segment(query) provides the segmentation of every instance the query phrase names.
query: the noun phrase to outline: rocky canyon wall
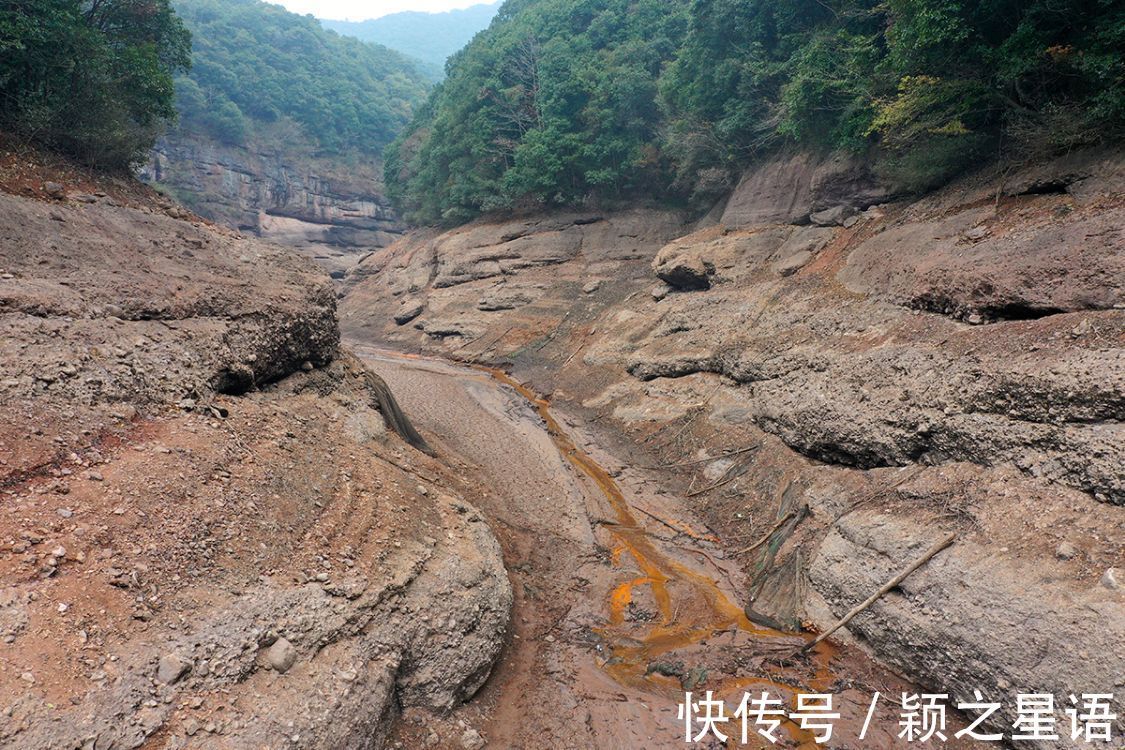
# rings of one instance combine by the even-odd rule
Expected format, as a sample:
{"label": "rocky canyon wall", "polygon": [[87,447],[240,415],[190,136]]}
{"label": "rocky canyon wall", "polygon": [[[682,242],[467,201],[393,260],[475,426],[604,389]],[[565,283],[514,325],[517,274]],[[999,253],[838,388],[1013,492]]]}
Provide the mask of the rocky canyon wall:
{"label": "rocky canyon wall", "polygon": [[201,216],[264,239],[296,248],[325,267],[335,277],[340,278],[370,250],[391,244],[401,236],[405,228],[382,193],[382,165],[378,159],[357,154],[331,158],[318,156],[299,134],[263,140],[262,145],[231,146],[209,139],[174,132],[161,140],[140,173],[143,180],[165,190]]}
{"label": "rocky canyon wall", "polygon": [[669,489],[686,496],[744,570],[758,571],[743,600],[749,615],[775,623],[829,625],[937,539],[955,532],[955,546],[856,618],[844,636],[929,689],[969,697],[977,689],[1009,702],[1017,692],[1121,691],[1125,664],[1125,596],[1121,584],[1125,532],[1125,156],[1112,150],[1071,155],[1050,163],[986,169],[922,199],[899,200],[850,159],[792,154],[748,172],[732,195],[700,222],[668,211],[576,212],[476,223],[448,232],[420,230],[368,257],[348,278],[340,316],[345,338],[511,367],[517,376],[612,435],[624,436],[649,465],[669,466]]}

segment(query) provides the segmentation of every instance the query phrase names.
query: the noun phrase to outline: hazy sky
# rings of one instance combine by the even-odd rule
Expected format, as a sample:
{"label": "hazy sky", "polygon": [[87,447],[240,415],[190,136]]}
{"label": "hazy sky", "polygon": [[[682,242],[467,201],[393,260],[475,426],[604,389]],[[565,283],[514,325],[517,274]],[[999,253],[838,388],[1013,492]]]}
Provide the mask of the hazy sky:
{"label": "hazy sky", "polygon": [[321,18],[351,20],[363,20],[401,11],[410,10],[429,12],[438,12],[458,8],[464,8],[490,0],[273,0],[293,12],[304,14],[310,13]]}

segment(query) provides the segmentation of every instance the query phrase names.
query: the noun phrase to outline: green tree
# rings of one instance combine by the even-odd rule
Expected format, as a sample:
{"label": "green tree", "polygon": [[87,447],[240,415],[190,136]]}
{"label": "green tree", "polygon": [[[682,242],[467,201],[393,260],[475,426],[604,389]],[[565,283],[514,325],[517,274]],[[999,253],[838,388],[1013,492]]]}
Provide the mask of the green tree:
{"label": "green tree", "polygon": [[490,210],[647,197],[663,198],[670,190],[668,165],[655,147],[661,125],[656,85],[665,64],[675,55],[686,29],[686,0],[508,0],[491,26],[448,62],[448,78],[433,91],[429,102],[386,154],[386,180],[392,197],[413,221],[456,223]]}
{"label": "green tree", "polygon": [[814,148],[874,149],[885,173],[905,189],[918,190],[936,186],[1004,144],[1033,154],[1122,135],[1125,121],[1125,5],[1109,0],[859,0],[693,0],[689,32],[676,60],[661,80],[669,133],[664,147],[675,158],[681,182],[698,185],[708,169],[733,170],[787,142]]}
{"label": "green tree", "polygon": [[867,152],[885,176],[903,190],[928,190],[1004,148],[1036,154],[1125,135],[1125,5],[1118,0],[561,0],[507,0],[488,29],[448,62],[447,78],[388,152],[386,179],[396,204],[414,221],[456,223],[494,209],[647,198],[708,201],[730,189],[740,169],[785,147]]}
{"label": "green tree", "polygon": [[99,167],[125,168],[142,158],[165,122],[175,117],[173,75],[190,65],[190,36],[166,0],[16,0],[0,5],[0,127],[59,149]]}
{"label": "green tree", "polygon": [[414,106],[427,94],[428,82],[407,58],[386,48],[324,31],[314,18],[290,13],[280,7],[255,0],[175,0],[175,8],[193,34],[194,64],[190,73],[176,80],[181,93],[178,102],[182,131],[207,135],[225,143],[241,144],[254,137],[267,124],[283,119],[296,123],[306,136],[326,154],[339,155],[353,149],[376,155],[409,122]]}

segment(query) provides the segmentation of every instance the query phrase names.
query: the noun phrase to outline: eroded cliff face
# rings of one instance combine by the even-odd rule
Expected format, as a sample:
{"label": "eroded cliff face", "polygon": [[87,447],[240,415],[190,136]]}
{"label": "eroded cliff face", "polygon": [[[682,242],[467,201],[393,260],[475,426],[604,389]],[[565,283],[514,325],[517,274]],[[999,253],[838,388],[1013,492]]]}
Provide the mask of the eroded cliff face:
{"label": "eroded cliff face", "polygon": [[728,201],[699,224],[665,212],[559,214],[502,222],[480,222],[449,232],[419,231],[367,258],[349,278],[340,311],[344,337],[513,367],[516,375],[596,423],[629,436],[654,465],[679,468],[670,473],[745,571],[758,571],[744,601],[750,613],[779,623],[829,625],[942,535],[957,533],[955,545],[855,619],[846,636],[929,689],[965,697],[979,689],[1012,707],[1018,692],[1053,692],[1062,701],[1093,686],[1120,692],[1125,666],[1125,598],[1121,586],[1125,533],[1125,163],[1118,151],[1074,155],[1052,163],[980,173],[920,200],[892,202],[870,176],[834,161],[794,155],[751,172]]}
{"label": "eroded cliff face", "polygon": [[228,146],[209,139],[174,133],[161,140],[140,175],[143,180],[165,189],[203,217],[280,244],[294,247],[326,268],[337,279],[372,249],[386,246],[398,239],[405,229],[382,193],[382,164],[376,159],[355,155],[347,159],[319,158],[298,134],[270,139],[268,145]]}
{"label": "eroded cliff face", "polygon": [[385,393],[377,377],[339,346],[333,285],[323,273],[291,251],[206,225],[141,190],[121,196],[113,185],[87,192],[47,181],[48,202],[0,194],[0,539],[0,744],[7,748],[381,747],[401,706],[443,712],[480,688],[504,642],[513,597],[496,540],[470,502],[474,491],[441,462],[407,446],[384,426]]}

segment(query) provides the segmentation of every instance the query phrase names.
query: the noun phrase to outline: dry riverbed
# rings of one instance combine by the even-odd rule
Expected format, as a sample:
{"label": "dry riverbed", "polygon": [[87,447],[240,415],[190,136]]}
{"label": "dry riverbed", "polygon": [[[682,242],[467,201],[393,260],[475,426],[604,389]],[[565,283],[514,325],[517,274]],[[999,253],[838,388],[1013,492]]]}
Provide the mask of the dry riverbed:
{"label": "dry riverbed", "polygon": [[[938,541],[954,535],[955,542],[835,634],[928,691],[967,701],[977,690],[1003,704],[990,727],[1010,737],[1019,693],[1052,693],[1063,725],[1070,696],[1094,690],[1121,694],[1125,646],[1125,600],[1120,577],[1125,545],[1125,299],[1123,293],[1125,170],[1120,152],[1092,152],[1007,171],[990,166],[925,197],[871,206],[846,191],[809,196],[830,183],[781,163],[752,167],[723,211],[696,221],[668,210],[554,212],[484,218],[453,230],[421,229],[367,258],[345,281],[339,316],[344,337],[390,348],[506,368],[573,418],[562,425],[600,465],[663,466],[615,477],[630,504],[659,512],[673,526],[632,511],[651,533],[671,537],[658,548],[728,586],[759,621],[826,629]],[[660,613],[643,569],[628,552],[602,591],[591,593],[602,625],[616,616],[607,601]],[[616,513],[599,489],[590,518],[599,544],[613,554]],[[863,210],[845,222],[810,223],[819,200]],[[596,425],[598,452],[575,425]],[[749,581],[718,575],[732,561]],[[720,538],[725,555],[697,539]],[[661,490],[676,495],[674,502],[647,496]],[[691,519],[695,538],[676,527]]]}
{"label": "dry riverbed", "polygon": [[[737,705],[743,692],[767,691],[792,703],[796,693],[834,693],[842,716],[834,732],[839,747],[892,747],[898,730],[897,713],[880,708],[863,743],[857,739],[873,693],[896,696],[907,686],[854,652],[823,644],[807,656],[792,656],[809,637],[784,633],[749,622],[738,603],[746,581],[706,527],[690,515],[676,497],[661,490],[662,478],[640,456],[618,457],[599,449],[595,434],[500,372],[359,346],[360,356],[386,379],[409,415],[446,462],[460,469],[465,494],[482,510],[500,541],[516,595],[512,636],[482,693],[447,721],[436,723],[430,713],[407,713],[398,737],[404,746],[472,746],[478,733],[493,747],[682,747],[684,727],[676,712],[686,690],[712,690]],[[814,746],[812,734],[787,721],[780,730],[781,746]]]}

